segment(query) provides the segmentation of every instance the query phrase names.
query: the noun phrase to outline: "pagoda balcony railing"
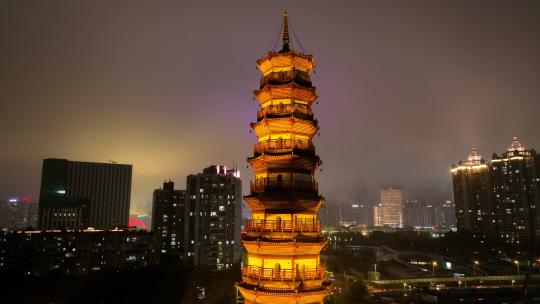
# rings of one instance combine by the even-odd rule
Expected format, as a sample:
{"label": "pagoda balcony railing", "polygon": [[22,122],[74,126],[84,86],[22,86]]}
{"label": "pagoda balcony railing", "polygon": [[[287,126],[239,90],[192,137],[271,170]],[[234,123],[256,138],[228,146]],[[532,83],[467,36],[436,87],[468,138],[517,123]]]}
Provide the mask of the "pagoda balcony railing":
{"label": "pagoda balcony railing", "polygon": [[289,152],[294,149],[299,149],[309,151],[314,151],[314,144],[310,141],[301,140],[281,139],[273,139],[267,140],[254,144],[254,149],[255,153],[274,152],[272,153]]}
{"label": "pagoda balcony railing", "polygon": [[264,268],[259,266],[247,265],[242,266],[242,275],[248,277],[255,279],[263,280],[276,281],[300,281],[311,280],[324,279],[325,271],[324,267],[320,266],[317,268],[309,268],[301,267],[294,269],[283,269],[278,267],[272,268]]}
{"label": "pagoda balcony railing", "polygon": [[301,118],[303,117],[313,119],[313,113],[311,109],[306,106],[295,105],[287,104],[279,104],[277,105],[270,105],[263,108],[257,112],[257,119],[260,120],[269,115],[281,116],[290,115],[295,115]]}
{"label": "pagoda balcony railing", "polygon": [[290,220],[271,220],[257,219],[247,220],[246,226],[246,230],[252,232],[320,232],[320,222],[316,219]]}
{"label": "pagoda balcony railing", "polygon": [[251,182],[251,191],[255,193],[259,193],[269,191],[285,191],[314,192],[318,192],[318,183],[314,181],[306,181],[292,180],[287,178],[271,177],[264,178],[258,178]]}
{"label": "pagoda balcony railing", "polygon": [[297,83],[304,86],[311,87],[312,85],[309,75],[305,72],[297,70],[291,70],[287,71],[272,72],[268,74],[260,79],[260,85],[261,89],[265,84],[277,84],[286,83],[294,80]]}

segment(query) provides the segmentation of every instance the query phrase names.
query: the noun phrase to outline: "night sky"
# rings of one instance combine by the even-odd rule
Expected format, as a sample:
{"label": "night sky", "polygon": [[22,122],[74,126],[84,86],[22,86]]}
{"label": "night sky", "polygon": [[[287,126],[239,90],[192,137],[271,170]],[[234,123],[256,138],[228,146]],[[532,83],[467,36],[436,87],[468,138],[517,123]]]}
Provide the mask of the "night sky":
{"label": "night sky", "polygon": [[314,109],[321,128],[315,144],[324,164],[318,178],[322,194],[331,202],[357,198],[359,189],[364,189],[369,200],[376,200],[381,185],[397,185],[405,188],[407,197],[439,201],[452,198],[450,164],[465,158],[473,144],[487,160],[493,152],[503,152],[514,134],[519,136],[525,146],[540,149],[540,1],[191,1],[13,1],[0,2],[0,199],[26,194],[38,197],[42,159],[52,157],[86,161],[130,163],[134,166],[132,208],[143,209],[150,205],[152,191],[170,178],[181,188],[185,187],[185,176],[213,164],[237,165],[241,171],[245,193],[252,175],[245,160],[252,152],[255,135],[249,132],[249,123],[255,120],[257,105],[252,96],[260,77],[254,61],[262,57],[276,35],[283,9],[288,9],[293,29],[306,51],[314,55],[317,68],[312,78],[321,99]]}

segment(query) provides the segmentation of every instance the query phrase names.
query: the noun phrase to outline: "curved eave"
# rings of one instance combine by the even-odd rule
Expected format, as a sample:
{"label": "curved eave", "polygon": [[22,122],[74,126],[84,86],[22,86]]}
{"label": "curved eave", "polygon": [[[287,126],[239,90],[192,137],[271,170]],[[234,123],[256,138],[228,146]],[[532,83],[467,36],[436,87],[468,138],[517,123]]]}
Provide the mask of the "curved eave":
{"label": "curved eave", "polygon": [[285,85],[273,85],[269,84],[265,85],[262,89],[254,91],[254,94],[261,104],[266,102],[272,99],[284,99],[291,98],[309,103],[313,103],[317,98],[316,91],[316,87],[304,87],[294,82],[291,82]]}
{"label": "curved eave", "polygon": [[249,241],[242,241],[242,244],[246,250],[249,254],[260,255],[271,255],[280,256],[284,255],[289,256],[301,256],[318,255],[327,243],[327,241],[315,243],[291,242],[271,242]]}
{"label": "curved eave", "polygon": [[285,53],[277,53],[269,52],[267,56],[256,61],[257,65],[261,72],[266,73],[269,68],[276,67],[291,66],[298,67],[302,70],[309,72],[315,67],[314,59],[312,55],[307,55],[301,54],[292,50]]}
{"label": "curved eave", "polygon": [[279,168],[302,169],[313,170],[317,168],[320,162],[320,158],[316,155],[314,156],[303,156],[295,154],[273,155],[264,154],[255,157],[251,157],[246,160],[252,165],[253,169],[257,172],[259,169],[272,167],[273,168]]}
{"label": "curved eave", "polygon": [[305,120],[300,118],[292,117],[283,117],[279,118],[265,118],[257,122],[251,123],[252,130],[254,130],[258,137],[269,135],[273,133],[280,133],[293,132],[296,134],[312,137],[316,134],[319,129],[318,125],[316,120]]}
{"label": "curved eave", "polygon": [[288,197],[284,200],[282,196],[272,197],[265,195],[256,196],[252,195],[244,196],[244,200],[250,208],[252,212],[279,213],[298,212],[302,211],[316,213],[324,203],[324,198],[320,195],[308,197],[302,197],[302,194],[296,193],[296,198],[291,196],[290,194],[283,194]]}
{"label": "curved eave", "polygon": [[[283,281],[279,280],[271,280],[254,277],[243,275],[242,277],[244,282],[250,284],[258,284],[267,288],[272,289],[276,288],[281,289],[286,288],[290,290],[295,290],[302,281],[301,280],[295,281],[291,281],[287,280]],[[306,288],[316,288],[320,286],[324,283],[324,279],[314,279],[310,278],[303,281]],[[285,303],[300,303],[295,301],[291,302],[287,301],[285,302],[276,302],[280,304]],[[267,303],[265,302],[260,302],[259,297],[256,303],[258,304]],[[308,303],[312,304],[315,302],[310,302]],[[314,303],[320,303],[319,301]],[[269,302],[272,303],[277,303],[275,302]],[[243,303],[248,303],[247,301]]]}

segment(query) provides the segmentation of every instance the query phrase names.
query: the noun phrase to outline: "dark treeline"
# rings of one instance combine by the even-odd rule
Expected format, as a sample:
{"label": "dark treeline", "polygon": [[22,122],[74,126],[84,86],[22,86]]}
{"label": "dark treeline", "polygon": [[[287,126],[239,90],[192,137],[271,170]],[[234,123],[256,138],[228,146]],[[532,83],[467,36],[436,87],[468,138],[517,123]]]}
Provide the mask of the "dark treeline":
{"label": "dark treeline", "polygon": [[[0,273],[3,282],[0,293],[0,302],[16,304],[39,304],[43,303],[58,304],[90,304],[151,303],[234,303],[235,290],[234,283],[240,280],[240,270],[236,269],[221,272],[197,271],[163,267],[134,270],[124,270],[97,272],[89,275],[72,277],[53,273],[43,277],[26,276],[18,273]],[[204,287],[206,292],[206,298],[202,300],[197,299],[199,292],[198,287]]]}

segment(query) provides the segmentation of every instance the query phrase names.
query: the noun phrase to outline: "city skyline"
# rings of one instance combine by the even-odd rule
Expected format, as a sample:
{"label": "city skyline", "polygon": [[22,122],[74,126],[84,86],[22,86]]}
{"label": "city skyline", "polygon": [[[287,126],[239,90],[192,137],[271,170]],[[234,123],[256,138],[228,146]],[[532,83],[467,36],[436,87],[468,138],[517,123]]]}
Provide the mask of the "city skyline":
{"label": "city skyline", "polygon": [[315,141],[325,162],[319,175],[320,191],[329,201],[354,200],[358,187],[366,187],[369,200],[373,202],[381,185],[398,185],[415,197],[439,203],[452,197],[450,165],[463,158],[473,145],[485,156],[504,150],[513,135],[519,136],[526,147],[540,147],[537,103],[540,96],[536,86],[540,79],[540,41],[535,29],[539,28],[538,3],[525,2],[521,7],[492,1],[488,12],[484,5],[461,2],[415,5],[358,2],[344,7],[316,1],[306,9],[304,3],[278,2],[254,4],[238,2],[224,6],[216,3],[168,4],[150,9],[143,3],[105,5],[96,3],[56,7],[38,3],[31,5],[11,4],[0,14],[10,31],[0,33],[7,47],[0,75],[3,118],[0,123],[0,134],[6,144],[0,153],[0,199],[28,194],[37,201],[42,160],[49,157],[133,164],[132,209],[150,207],[153,190],[169,178],[182,184],[186,176],[212,164],[235,164],[240,169],[244,183],[253,179],[245,161],[255,136],[248,131],[256,105],[250,93],[257,84],[258,76],[252,54],[265,55],[265,50],[279,25],[276,21],[284,8],[288,8],[293,29],[307,52],[317,54],[317,72],[314,80],[319,90],[321,103],[315,106],[323,131]]}

